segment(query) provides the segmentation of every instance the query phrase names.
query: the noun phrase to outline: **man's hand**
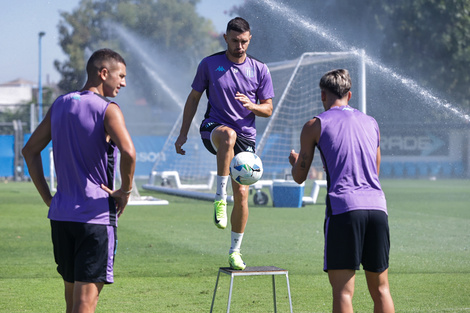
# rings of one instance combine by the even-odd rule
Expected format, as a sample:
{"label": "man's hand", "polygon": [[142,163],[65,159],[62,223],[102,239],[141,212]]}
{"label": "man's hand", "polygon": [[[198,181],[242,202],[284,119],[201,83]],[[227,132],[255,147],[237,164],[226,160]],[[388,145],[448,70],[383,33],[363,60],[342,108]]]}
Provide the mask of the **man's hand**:
{"label": "man's hand", "polygon": [[116,204],[116,208],[118,216],[119,217],[121,216],[129,200],[130,194],[131,193],[127,193],[120,189],[116,190],[111,190],[106,186],[102,184],[101,183],[101,188],[107,192],[110,196],[114,198]]}
{"label": "man's hand", "polygon": [[297,161],[298,157],[298,153],[297,153],[293,150],[291,150],[289,157],[289,161],[291,165],[291,166],[295,166],[294,165]]}
{"label": "man's hand", "polygon": [[255,105],[256,104],[253,104],[247,96],[237,91],[235,99],[241,102],[244,107],[251,111],[252,111]]}
{"label": "man's hand", "polygon": [[185,155],[186,151],[181,147],[186,143],[188,137],[180,135],[177,139],[175,143],[176,153],[183,155]]}
{"label": "man's hand", "polygon": [[273,111],[272,99],[259,100],[259,104],[253,103],[246,95],[239,92],[237,92],[235,98],[237,100],[247,109],[254,113],[256,116],[263,117],[269,117],[272,115]]}

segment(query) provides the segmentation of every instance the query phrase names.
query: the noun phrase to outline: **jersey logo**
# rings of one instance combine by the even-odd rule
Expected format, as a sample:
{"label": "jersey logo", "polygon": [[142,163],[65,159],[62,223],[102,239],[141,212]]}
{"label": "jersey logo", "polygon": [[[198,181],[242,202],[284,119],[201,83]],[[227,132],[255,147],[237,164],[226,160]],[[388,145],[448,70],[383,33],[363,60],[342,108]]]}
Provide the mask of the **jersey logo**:
{"label": "jersey logo", "polygon": [[72,99],[80,101],[81,99],[80,95],[76,94],[72,96]]}
{"label": "jersey logo", "polygon": [[247,68],[246,71],[246,76],[249,77],[254,77],[254,68]]}
{"label": "jersey logo", "polygon": [[250,152],[254,152],[252,147],[250,146],[249,145],[246,149],[246,151]]}
{"label": "jersey logo", "polygon": [[223,66],[219,66],[216,70],[218,72],[225,72],[225,70]]}

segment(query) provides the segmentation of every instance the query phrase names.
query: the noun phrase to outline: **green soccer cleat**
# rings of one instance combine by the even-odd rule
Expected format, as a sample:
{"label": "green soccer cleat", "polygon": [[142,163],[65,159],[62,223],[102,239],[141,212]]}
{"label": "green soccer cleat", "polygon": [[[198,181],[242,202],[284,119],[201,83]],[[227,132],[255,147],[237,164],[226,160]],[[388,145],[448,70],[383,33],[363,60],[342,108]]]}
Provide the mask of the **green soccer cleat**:
{"label": "green soccer cleat", "polygon": [[227,225],[227,213],[226,215],[227,202],[222,199],[223,200],[214,201],[214,222],[217,227],[221,229],[225,229]]}
{"label": "green soccer cleat", "polygon": [[241,257],[242,255],[238,252],[234,252],[230,254],[229,255],[229,264],[232,269],[237,270],[243,270],[246,268],[246,264],[244,262]]}

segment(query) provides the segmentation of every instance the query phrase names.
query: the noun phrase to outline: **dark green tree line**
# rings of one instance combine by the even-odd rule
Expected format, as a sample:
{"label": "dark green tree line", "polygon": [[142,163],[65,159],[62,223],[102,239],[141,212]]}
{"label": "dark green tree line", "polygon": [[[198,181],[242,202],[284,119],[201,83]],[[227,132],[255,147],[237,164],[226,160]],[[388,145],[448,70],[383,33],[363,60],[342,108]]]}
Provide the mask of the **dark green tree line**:
{"label": "dark green tree line", "polygon": [[[374,0],[349,1],[345,0],[292,0],[287,2],[246,0],[232,9],[230,15],[244,16],[251,24],[254,37],[250,47],[250,53],[266,62],[298,58],[305,51],[339,51],[338,42],[345,44],[344,49],[354,48],[365,49],[368,55],[377,59],[398,72],[417,81],[420,85],[443,94],[466,112],[470,111],[470,90],[467,86],[470,80],[470,74],[466,69],[470,67],[470,0],[418,0],[414,1],[400,0],[389,2]],[[199,59],[225,45],[219,34],[215,34],[211,22],[197,15],[195,7],[199,0],[82,0],[78,8],[70,13],[64,11],[60,25],[60,44],[69,58],[66,62],[56,62],[56,67],[63,76],[58,86],[65,91],[80,88],[85,79],[84,64],[87,53],[104,46],[125,50],[125,46],[119,46],[106,23],[110,21],[120,24],[158,45],[164,54],[174,57],[192,73]],[[318,35],[298,20],[299,16],[306,21],[328,31],[334,38]],[[298,15],[290,17],[282,7],[288,7]],[[282,9],[277,10],[270,7],[271,2]]]}
{"label": "dark green tree line", "polygon": [[[207,53],[211,52],[217,47],[219,43],[215,35],[212,23],[197,14],[195,7],[199,0],[136,0],[132,1],[122,0],[82,0],[77,8],[72,12],[62,12],[59,27],[61,47],[69,59],[63,62],[55,61],[55,67],[61,74],[62,78],[59,84],[60,89],[64,91],[79,89],[83,84],[86,78],[85,63],[90,53],[95,50],[104,47],[114,48],[121,53],[126,50],[126,44],[117,40],[112,25],[118,24],[132,31],[158,46],[162,51],[169,55],[179,55],[181,63],[190,66]],[[133,57],[130,55],[125,55],[126,60]]]}
{"label": "dark green tree line", "polygon": [[[466,87],[470,79],[468,69],[470,64],[470,0],[419,0],[413,1],[401,0],[393,1],[363,0],[354,1],[342,0],[292,0],[287,2],[273,1],[274,6],[268,5],[263,1],[246,1],[243,5],[233,8],[231,13],[245,17],[250,21],[256,37],[251,46],[251,53],[267,62],[296,58],[304,52],[317,51],[339,51],[338,42],[345,44],[344,50],[352,47],[365,50],[368,55],[380,60],[387,66],[415,80],[421,85],[444,94],[465,111],[470,111],[470,89]],[[326,38],[317,34],[299,21],[299,17],[312,24],[310,28],[320,27],[329,31],[336,38]],[[276,9],[284,6],[289,7],[297,14],[293,17],[288,14],[288,10]]]}
{"label": "dark green tree line", "polygon": [[416,77],[423,85],[440,90],[450,95],[468,112],[470,108],[470,90],[468,86],[470,79],[470,75],[467,69],[470,67],[470,1],[466,0],[418,0],[414,1],[397,1],[387,7],[387,14],[390,22],[385,30],[387,40],[382,43],[382,55],[385,60],[412,73],[416,73]]}

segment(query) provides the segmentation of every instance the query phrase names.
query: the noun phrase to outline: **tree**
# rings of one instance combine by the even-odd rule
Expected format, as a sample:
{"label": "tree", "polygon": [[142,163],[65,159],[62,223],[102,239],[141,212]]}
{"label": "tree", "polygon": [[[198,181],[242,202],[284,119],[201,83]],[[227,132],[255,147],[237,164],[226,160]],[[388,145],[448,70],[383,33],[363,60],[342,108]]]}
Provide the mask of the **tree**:
{"label": "tree", "polygon": [[423,85],[442,91],[449,95],[467,111],[470,109],[470,90],[468,86],[470,82],[470,76],[467,69],[470,68],[470,35],[468,31],[470,27],[470,0],[418,0],[412,1],[400,0],[387,5],[387,14],[390,21],[384,30],[387,40],[383,42],[382,51],[383,57],[393,64],[401,68],[406,68],[414,78],[418,79]]}
{"label": "tree", "polygon": [[62,76],[59,86],[62,91],[76,90],[82,87],[86,78],[85,63],[92,51],[104,47],[113,48],[121,52],[125,49],[125,44],[119,42],[113,34],[109,22],[116,22],[140,35],[146,39],[158,43],[159,48],[169,55],[176,55],[180,58],[180,62],[188,66],[195,66],[195,61],[218,47],[218,42],[214,34],[212,23],[197,15],[195,7],[199,0],[137,0],[133,1],[119,0],[82,0],[78,8],[71,13],[61,12],[62,19],[59,24],[60,44],[63,50],[69,58],[65,62],[55,61],[55,66]]}
{"label": "tree", "polygon": [[[125,58],[127,65],[127,89],[115,99],[121,103],[129,130],[135,135],[167,134],[181,112],[185,95],[189,90],[192,78],[199,61],[205,56],[221,49],[212,22],[201,17],[196,13],[195,6],[200,0],[81,0],[79,7],[70,13],[65,12],[61,13],[62,19],[59,24],[60,40],[61,47],[69,58],[64,62],[55,61],[55,66],[62,76],[59,86],[63,92],[78,90],[84,85],[86,77],[85,64],[92,52],[101,48],[110,48],[116,50]],[[159,82],[155,77],[155,73],[160,76]]]}
{"label": "tree", "polygon": [[[346,0],[293,0],[288,2],[272,1],[247,1],[242,5],[233,9],[231,13],[245,17],[250,23],[254,32],[254,39],[250,47],[251,53],[267,62],[298,58],[305,51],[330,51],[347,50],[351,48],[365,49],[368,56],[379,59],[382,63],[400,73],[417,81],[420,85],[442,93],[462,107],[466,112],[470,111],[470,90],[468,86],[470,79],[470,74],[467,70],[470,66],[470,0],[418,0],[414,1],[402,0],[393,1],[365,0],[350,1]],[[372,86],[372,96],[380,98],[380,90],[374,90]]]}
{"label": "tree", "polygon": [[84,84],[86,77],[85,68],[86,62],[84,52],[103,40],[103,35],[98,30],[103,27],[100,25],[104,14],[99,12],[96,4],[89,0],[82,0],[78,9],[71,13],[63,12],[61,14],[62,19],[59,23],[59,32],[60,44],[63,50],[69,59],[62,63],[56,60],[54,63],[56,68],[62,77],[58,85],[60,89],[66,91],[77,90]]}
{"label": "tree", "polygon": [[383,36],[379,26],[384,14],[380,0],[360,0],[352,2],[347,0],[333,0],[327,1],[313,0],[293,0],[288,2],[272,1],[245,1],[243,5],[235,7],[231,10],[231,14],[242,16],[248,20],[253,32],[253,40],[250,46],[251,53],[267,62],[273,62],[296,58],[305,52],[313,52],[347,50],[351,47],[366,48],[370,52],[377,51],[377,44],[381,42]]}

